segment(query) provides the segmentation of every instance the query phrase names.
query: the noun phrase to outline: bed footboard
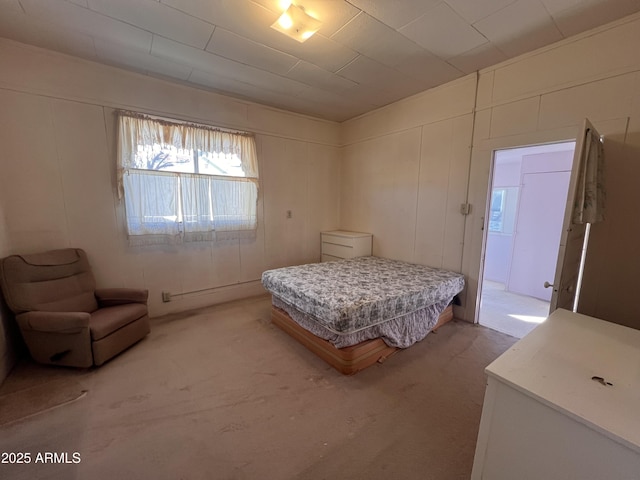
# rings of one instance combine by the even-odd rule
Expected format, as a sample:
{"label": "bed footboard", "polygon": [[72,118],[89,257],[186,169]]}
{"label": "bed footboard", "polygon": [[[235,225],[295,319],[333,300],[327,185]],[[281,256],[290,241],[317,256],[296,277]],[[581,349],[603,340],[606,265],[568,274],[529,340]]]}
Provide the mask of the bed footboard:
{"label": "bed footboard", "polygon": [[[329,342],[314,335],[299,325],[283,310],[272,305],[271,317],[272,322],[332,366],[345,375],[352,375],[376,363],[382,363],[399,349],[395,347],[390,347],[380,338],[365,341],[353,346],[338,349]],[[432,331],[436,330],[453,318],[453,310],[450,304],[440,316],[437,323]]]}

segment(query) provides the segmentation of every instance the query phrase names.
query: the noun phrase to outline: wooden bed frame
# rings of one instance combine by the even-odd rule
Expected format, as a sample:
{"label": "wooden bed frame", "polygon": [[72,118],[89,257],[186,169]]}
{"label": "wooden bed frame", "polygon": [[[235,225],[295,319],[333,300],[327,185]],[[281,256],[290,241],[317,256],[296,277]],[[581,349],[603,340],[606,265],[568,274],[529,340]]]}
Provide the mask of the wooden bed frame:
{"label": "wooden bed frame", "polygon": [[[377,362],[382,363],[399,349],[395,347],[388,347],[381,338],[368,340],[355,345],[339,349],[332,345],[329,341],[319,338],[299,325],[282,309],[272,306],[271,319],[273,323],[297,340],[307,348],[345,375],[352,375]],[[432,331],[433,332],[453,318],[453,308],[450,304],[442,313]]]}

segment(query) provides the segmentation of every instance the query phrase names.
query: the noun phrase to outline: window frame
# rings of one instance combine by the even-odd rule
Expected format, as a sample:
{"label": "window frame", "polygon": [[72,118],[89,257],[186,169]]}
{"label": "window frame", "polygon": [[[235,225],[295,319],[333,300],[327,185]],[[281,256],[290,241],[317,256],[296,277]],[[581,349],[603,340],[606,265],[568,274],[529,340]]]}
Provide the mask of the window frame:
{"label": "window frame", "polygon": [[[258,177],[257,159],[254,136],[247,132],[235,132],[208,126],[148,116],[132,112],[119,111],[118,170],[118,190],[120,199],[124,199],[127,232],[130,243],[136,245],[214,240],[220,233],[226,233],[225,237],[255,234],[257,227]],[[147,168],[139,152],[140,145],[163,149],[169,147],[190,151],[192,171]],[[244,176],[204,173],[200,172],[200,163],[207,154],[237,156]],[[157,176],[174,180],[165,182],[164,189],[171,194],[168,203],[161,192],[156,191],[163,182],[149,180]],[[163,217],[165,221],[145,221],[146,216],[157,218]],[[206,145],[220,146],[221,150],[207,150]]]}

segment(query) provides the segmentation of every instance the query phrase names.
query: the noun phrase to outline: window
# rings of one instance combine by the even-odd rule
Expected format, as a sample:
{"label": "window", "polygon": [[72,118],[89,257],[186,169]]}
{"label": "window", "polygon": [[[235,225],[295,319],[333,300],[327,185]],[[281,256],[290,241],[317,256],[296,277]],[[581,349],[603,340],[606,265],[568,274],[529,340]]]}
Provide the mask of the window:
{"label": "window", "polygon": [[120,197],[124,198],[128,233],[131,245],[211,240],[222,232],[239,234],[256,231],[257,213],[258,172],[254,137],[247,133],[222,131],[211,127],[168,121],[129,112],[119,112],[119,150],[118,183]]}
{"label": "window", "polygon": [[493,232],[503,232],[503,222],[505,198],[506,191],[503,189],[493,189],[490,207],[489,230]]}
{"label": "window", "polygon": [[489,232],[498,233],[509,235],[513,234],[517,210],[518,192],[518,187],[502,187],[500,188],[493,188],[492,193],[490,206],[489,227]]}

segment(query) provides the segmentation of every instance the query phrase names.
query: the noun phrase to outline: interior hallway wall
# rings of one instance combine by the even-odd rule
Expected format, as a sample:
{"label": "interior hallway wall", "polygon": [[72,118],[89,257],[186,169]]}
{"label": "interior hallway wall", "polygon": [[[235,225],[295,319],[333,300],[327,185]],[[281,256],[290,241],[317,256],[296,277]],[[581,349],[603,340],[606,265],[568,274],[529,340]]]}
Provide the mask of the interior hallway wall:
{"label": "interior hallway wall", "polygon": [[[149,288],[151,316],[263,293],[259,279],[267,268],[318,261],[320,256],[319,231],[339,226],[339,125],[235,99],[6,40],[0,39],[0,139],[3,146],[2,175],[0,179],[0,203],[5,206],[7,246],[4,253],[29,253],[53,248],[80,247],[87,251],[99,286]],[[115,184],[116,112],[117,107],[256,133],[260,172],[257,239],[208,243],[200,242],[173,246],[129,247],[126,237],[123,203],[117,199]],[[177,294],[215,287],[215,289],[174,298],[169,304],[161,301],[162,290]],[[292,210],[292,219],[286,219],[286,210]]]}

